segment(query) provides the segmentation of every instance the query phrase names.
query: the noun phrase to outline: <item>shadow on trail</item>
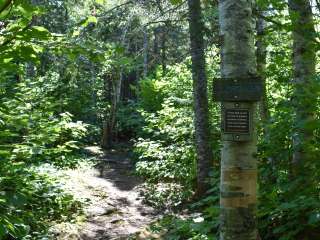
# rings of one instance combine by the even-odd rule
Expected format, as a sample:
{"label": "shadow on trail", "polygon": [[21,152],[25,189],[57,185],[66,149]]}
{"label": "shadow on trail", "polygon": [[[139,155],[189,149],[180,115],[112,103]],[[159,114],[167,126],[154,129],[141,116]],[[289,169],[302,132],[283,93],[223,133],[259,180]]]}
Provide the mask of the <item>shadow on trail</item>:
{"label": "shadow on trail", "polygon": [[141,231],[152,222],[159,217],[156,210],[148,206],[144,203],[140,193],[143,181],[133,174],[134,166],[129,157],[129,151],[115,150],[104,153],[96,147],[99,152],[99,163],[95,166],[94,173],[84,177],[87,184],[86,188],[91,191],[92,196],[91,201],[86,212],[87,219],[78,239],[88,240],[111,239],[116,240],[127,239],[131,236]]}
{"label": "shadow on trail", "polygon": [[100,173],[99,177],[103,178],[113,183],[115,187],[122,191],[127,191],[131,190],[144,182],[136,176],[133,175],[134,167],[133,163],[128,157],[128,152],[119,152],[114,151],[105,153],[101,160],[96,166],[96,168]]}

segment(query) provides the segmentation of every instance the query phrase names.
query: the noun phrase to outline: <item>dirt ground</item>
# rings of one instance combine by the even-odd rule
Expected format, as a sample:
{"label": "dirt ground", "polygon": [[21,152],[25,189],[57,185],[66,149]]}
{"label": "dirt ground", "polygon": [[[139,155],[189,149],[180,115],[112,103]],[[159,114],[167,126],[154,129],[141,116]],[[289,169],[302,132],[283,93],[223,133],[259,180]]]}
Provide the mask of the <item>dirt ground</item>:
{"label": "dirt ground", "polygon": [[80,240],[125,239],[159,239],[155,236],[147,236],[142,232],[148,225],[157,219],[162,215],[157,210],[145,204],[141,195],[142,181],[132,174],[133,167],[127,152],[112,151],[104,154],[98,147],[89,147],[85,149],[99,157],[100,161],[95,167],[78,169],[65,171],[64,175],[65,188],[74,195],[76,199],[88,202],[85,208],[85,216],[82,221],[75,223],[66,223],[55,226],[54,231],[57,240]]}

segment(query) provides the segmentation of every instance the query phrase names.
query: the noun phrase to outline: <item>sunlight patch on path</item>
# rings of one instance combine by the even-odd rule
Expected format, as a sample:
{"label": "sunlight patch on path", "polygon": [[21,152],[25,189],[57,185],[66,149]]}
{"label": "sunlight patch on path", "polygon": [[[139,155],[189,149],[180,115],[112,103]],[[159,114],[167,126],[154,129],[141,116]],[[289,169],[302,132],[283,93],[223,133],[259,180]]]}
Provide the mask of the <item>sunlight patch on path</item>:
{"label": "sunlight patch on path", "polygon": [[[103,156],[95,168],[81,168],[74,170],[69,170],[65,171],[66,180],[65,183],[65,188],[74,195],[76,199],[88,202],[85,211],[86,219],[83,223],[59,227],[69,229],[65,231],[64,229],[55,230],[58,240],[71,239],[95,240],[104,239],[128,239],[129,235],[137,233],[141,231],[148,225],[159,217],[154,209],[143,203],[143,199],[140,195],[142,181],[131,174],[132,166],[130,161],[125,154],[114,153],[110,153]],[[102,152],[97,148],[91,148],[89,151],[101,156]]]}

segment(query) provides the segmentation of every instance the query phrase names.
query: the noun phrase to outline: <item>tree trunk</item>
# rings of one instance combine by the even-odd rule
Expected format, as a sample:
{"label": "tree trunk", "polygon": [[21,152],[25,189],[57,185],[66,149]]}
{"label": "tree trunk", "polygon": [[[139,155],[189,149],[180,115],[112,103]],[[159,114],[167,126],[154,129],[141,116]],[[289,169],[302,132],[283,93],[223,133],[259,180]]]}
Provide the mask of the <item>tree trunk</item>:
{"label": "tree trunk", "polygon": [[[252,136],[251,140],[240,142],[223,140],[223,145],[221,159],[221,184],[220,189],[221,223],[220,240],[256,240],[258,235],[257,230],[256,218],[257,190],[257,162],[255,157],[257,149],[257,135],[256,131],[257,119],[257,104],[249,102],[247,103],[239,102],[239,104],[244,106],[252,112]],[[252,13],[254,0],[225,0],[219,2],[219,20],[222,43],[221,56],[221,74],[223,78],[244,78],[256,75],[256,62],[254,40],[254,20]],[[233,102],[229,103],[223,102],[222,107],[236,104]]]}
{"label": "tree trunk", "polygon": [[[263,82],[263,92],[262,97],[259,108],[260,112],[260,118],[263,124],[263,129],[264,139],[266,140],[269,138],[270,132],[268,128],[268,122],[270,118],[270,113],[268,104],[267,93],[266,70],[267,46],[265,40],[265,28],[266,23],[263,17],[266,13],[262,10],[258,9],[260,16],[258,17],[256,25],[257,37],[256,45],[257,49],[256,53],[257,59],[257,72]],[[274,158],[269,156],[268,161],[272,170],[271,173],[270,180],[272,183],[276,183],[276,167]],[[267,143],[270,144],[272,143]]]}
{"label": "tree trunk", "polygon": [[116,79],[114,83],[113,84],[113,95],[111,103],[111,106],[108,118],[105,122],[103,128],[103,133],[101,143],[102,148],[107,149],[111,147],[117,133],[116,124],[116,118],[119,104],[121,95],[121,90],[123,79],[123,71],[121,68],[119,75],[119,79]]}
{"label": "tree trunk", "polygon": [[293,30],[293,50],[294,86],[294,97],[293,101],[295,108],[296,118],[295,120],[297,128],[293,140],[293,146],[294,150],[292,164],[292,175],[295,176],[302,174],[305,170],[306,163],[311,157],[305,147],[309,144],[313,137],[313,130],[306,127],[308,123],[314,119],[317,96],[315,89],[312,84],[315,73],[316,54],[315,35],[316,36],[311,7],[308,0],[290,0],[288,1]]}
{"label": "tree trunk", "polygon": [[[265,22],[263,18],[262,17],[258,17],[256,26],[257,34],[257,39],[256,43],[257,51],[256,53],[257,57],[257,70],[258,74],[261,78],[264,83],[263,92],[262,98],[260,104],[260,117],[261,119],[264,123],[268,121],[269,117],[269,111],[267,99],[266,78],[266,64],[267,48],[264,37],[265,37]],[[263,11],[260,14],[264,15]]]}
{"label": "tree trunk", "polygon": [[111,126],[112,124],[110,120],[110,117],[114,111],[114,103],[113,105],[114,99],[114,89],[113,79],[113,75],[106,74],[104,77],[104,99],[106,103],[110,103],[111,105],[110,111],[105,114],[109,117],[107,117],[103,124],[103,129],[101,141],[101,145],[103,149],[107,149],[111,148],[112,144],[113,135],[112,132],[112,128]]}
{"label": "tree trunk", "polygon": [[154,35],[153,52],[153,62],[156,66],[159,62],[159,54],[160,56],[159,51],[159,27],[156,27],[154,30]]}
{"label": "tree trunk", "polygon": [[209,113],[208,104],[207,83],[207,79],[205,67],[204,41],[203,36],[203,28],[204,28],[201,15],[201,9],[200,0],[188,0],[189,12],[189,20],[190,36],[192,61],[193,88],[195,120],[194,120],[196,140],[197,160],[197,196],[201,196],[205,195],[210,186],[208,179],[209,179],[209,174],[213,166],[213,158],[212,156],[213,152],[210,140]]}
{"label": "tree trunk", "polygon": [[166,26],[163,26],[161,29],[161,56],[162,72],[163,77],[166,73],[167,71],[167,65],[166,60],[167,62],[166,50],[167,52],[166,47],[166,43],[167,39],[165,38],[167,38],[166,34],[167,30],[166,32]]}
{"label": "tree trunk", "polygon": [[[121,66],[119,70],[119,77],[118,79],[114,79],[114,81],[112,85],[112,90],[113,94],[111,104],[110,112],[107,120],[104,124],[103,129],[103,133],[101,142],[101,146],[105,149],[107,149],[111,147],[113,141],[117,135],[116,120],[119,105],[121,98],[121,91],[123,82],[124,74],[124,70],[122,66]],[[121,38],[121,42],[123,46],[126,46],[126,50],[127,52],[129,48],[129,44],[126,45],[126,38],[129,27],[129,25],[128,24],[125,28]]]}
{"label": "tree trunk", "polygon": [[143,70],[143,77],[146,78],[148,74],[148,54],[149,46],[148,33],[147,29],[144,29],[144,41],[143,45],[144,53]]}

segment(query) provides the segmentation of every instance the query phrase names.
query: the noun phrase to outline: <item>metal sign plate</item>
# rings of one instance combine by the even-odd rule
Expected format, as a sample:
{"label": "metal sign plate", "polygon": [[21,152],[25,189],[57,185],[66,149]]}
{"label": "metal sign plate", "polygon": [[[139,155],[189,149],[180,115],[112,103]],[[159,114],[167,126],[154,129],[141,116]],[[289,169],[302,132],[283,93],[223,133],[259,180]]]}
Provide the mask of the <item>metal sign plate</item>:
{"label": "metal sign plate", "polygon": [[224,115],[225,125],[224,132],[227,133],[249,134],[250,130],[250,114],[248,109],[227,109],[224,111],[225,117]]}
{"label": "metal sign plate", "polygon": [[254,77],[242,78],[225,78],[215,79],[213,83],[213,97],[215,101],[219,101],[223,102],[224,101],[229,102],[247,101],[251,102],[260,101],[263,93],[263,83],[260,77]]}
{"label": "metal sign plate", "polygon": [[222,107],[222,126],[221,124],[222,132],[222,140],[229,141],[238,141],[243,142],[252,140],[253,135],[253,131],[254,131],[252,122],[255,114],[257,114],[255,108],[255,104],[248,102],[223,102]]}

